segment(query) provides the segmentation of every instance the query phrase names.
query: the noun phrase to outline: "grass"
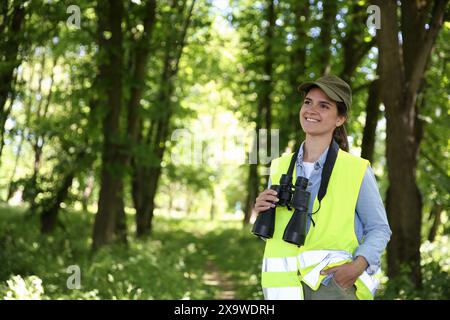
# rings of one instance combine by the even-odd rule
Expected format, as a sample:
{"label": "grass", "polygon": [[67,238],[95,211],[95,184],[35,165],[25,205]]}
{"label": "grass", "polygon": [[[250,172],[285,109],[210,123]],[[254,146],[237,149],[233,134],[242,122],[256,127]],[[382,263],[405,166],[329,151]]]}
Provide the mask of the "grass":
{"label": "grass", "polygon": [[[234,266],[231,270],[234,286],[238,288],[235,298],[244,299],[254,296],[258,298],[259,288],[258,270],[262,255],[261,243],[245,230],[238,230],[239,223],[234,221],[213,222],[199,219],[179,220],[155,217],[151,239],[142,240],[129,236],[129,246],[114,245],[103,248],[94,255],[90,252],[93,215],[85,212],[61,211],[61,220],[66,230],[59,228],[52,235],[42,236],[39,232],[39,217],[25,217],[23,210],[5,207],[0,210],[0,297],[18,298],[65,299],[215,299],[221,286],[205,283],[204,276],[207,271],[207,261],[213,261],[218,269],[225,270],[229,266]],[[81,289],[69,289],[67,283],[74,283],[70,266],[78,266],[81,273]],[[244,273],[253,272],[250,289],[245,275],[238,273],[241,267],[249,268]],[[255,255],[255,261],[241,264],[245,257],[249,258],[248,251]],[[247,288],[242,291],[240,283],[246,284]],[[131,215],[128,225],[133,223]]]}
{"label": "grass", "polygon": [[[265,242],[253,236],[248,228],[242,228],[240,221],[232,220],[213,221],[193,218],[177,219],[158,216],[154,218],[152,238],[144,240],[134,238],[130,227],[129,246],[117,245],[106,246],[93,255],[90,250],[92,228],[94,215],[86,212],[66,210],[61,211],[60,216],[64,228],[58,228],[53,234],[46,236],[40,234],[38,216],[26,217],[21,208],[0,207],[0,298],[15,299],[216,299],[223,289],[220,282],[207,280],[205,276],[218,273],[232,282],[233,295],[234,299],[263,299],[260,284],[260,269]],[[401,276],[384,284],[377,299],[450,299],[449,263],[450,259],[448,236],[439,236],[436,242],[423,244],[422,251],[424,285],[421,291],[414,290],[409,284],[406,277]],[[70,285],[76,284],[72,265],[80,270],[80,289],[69,289]],[[133,215],[128,215],[128,225],[133,226]]]}

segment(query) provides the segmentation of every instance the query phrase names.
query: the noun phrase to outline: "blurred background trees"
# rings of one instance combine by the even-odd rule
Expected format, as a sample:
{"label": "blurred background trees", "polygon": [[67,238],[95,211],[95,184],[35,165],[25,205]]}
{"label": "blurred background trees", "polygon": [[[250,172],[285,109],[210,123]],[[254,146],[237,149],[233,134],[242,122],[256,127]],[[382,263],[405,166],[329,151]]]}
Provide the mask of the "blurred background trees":
{"label": "blurred background trees", "polygon": [[[449,297],[449,154],[449,50],[450,36],[449,5],[447,0],[407,1],[377,1],[381,14],[380,29],[367,25],[369,1],[219,0],[186,0],[78,1],[74,12],[67,1],[6,0],[0,6],[0,190],[2,222],[0,230],[1,290],[9,290],[31,274],[43,279],[44,292],[51,297],[73,297],[77,294],[57,288],[65,283],[53,274],[63,274],[68,264],[78,264],[97,278],[79,297],[168,298],[212,298],[217,290],[205,284],[202,274],[212,264],[233,279],[237,298],[261,298],[258,280],[263,245],[250,234],[253,200],[267,185],[269,159],[279,156],[270,150],[278,144],[280,154],[298,147],[304,137],[297,119],[302,97],[296,89],[301,82],[334,73],[349,82],[353,89],[353,105],[347,125],[351,153],[370,160],[384,199],[393,234],[384,263],[383,298]],[[167,273],[163,282],[150,289],[133,255],[150,270],[175,262],[177,269]],[[234,258],[223,261],[214,252],[221,251]],[[264,134],[271,129],[279,130],[277,138]],[[54,263],[52,276],[43,266]],[[113,281],[115,290],[104,289]],[[54,258],[42,258],[38,251]]]}

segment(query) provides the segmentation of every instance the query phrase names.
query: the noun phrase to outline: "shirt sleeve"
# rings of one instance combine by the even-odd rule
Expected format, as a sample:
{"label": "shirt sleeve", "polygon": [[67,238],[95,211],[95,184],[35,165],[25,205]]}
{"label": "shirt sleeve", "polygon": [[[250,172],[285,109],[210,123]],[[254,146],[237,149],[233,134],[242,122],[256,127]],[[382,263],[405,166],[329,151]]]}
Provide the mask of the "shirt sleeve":
{"label": "shirt sleeve", "polygon": [[356,206],[356,211],[363,227],[363,236],[362,241],[355,251],[354,257],[363,256],[367,261],[369,265],[367,271],[370,275],[378,270],[381,264],[381,257],[390,239],[392,233],[388,221],[384,205],[380,195],[376,180],[372,170],[370,166],[368,166],[363,179],[362,184],[360,189]]}

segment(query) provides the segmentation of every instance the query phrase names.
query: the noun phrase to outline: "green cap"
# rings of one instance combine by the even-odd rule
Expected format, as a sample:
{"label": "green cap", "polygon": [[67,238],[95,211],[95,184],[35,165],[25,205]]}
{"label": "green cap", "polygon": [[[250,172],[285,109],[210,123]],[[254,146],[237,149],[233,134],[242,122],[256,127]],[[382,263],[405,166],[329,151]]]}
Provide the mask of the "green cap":
{"label": "green cap", "polygon": [[312,86],[317,86],[323,90],[328,97],[335,101],[344,103],[348,110],[350,109],[352,102],[352,94],[350,86],[346,82],[340,78],[334,75],[326,75],[321,77],[314,81],[305,82],[301,84],[298,88],[299,91],[308,92]]}

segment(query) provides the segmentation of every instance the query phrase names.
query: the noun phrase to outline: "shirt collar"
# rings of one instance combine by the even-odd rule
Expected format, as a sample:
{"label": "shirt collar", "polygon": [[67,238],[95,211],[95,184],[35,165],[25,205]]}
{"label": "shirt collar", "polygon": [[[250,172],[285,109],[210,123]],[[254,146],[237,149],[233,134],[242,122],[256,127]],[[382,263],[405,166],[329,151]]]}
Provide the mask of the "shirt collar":
{"label": "shirt collar", "polygon": [[[324,166],[329,148],[329,145],[324,151],[319,158],[315,163],[315,165],[318,165],[321,169]],[[303,141],[300,147],[297,159],[297,164],[302,164],[303,162],[303,153],[304,141]]]}

